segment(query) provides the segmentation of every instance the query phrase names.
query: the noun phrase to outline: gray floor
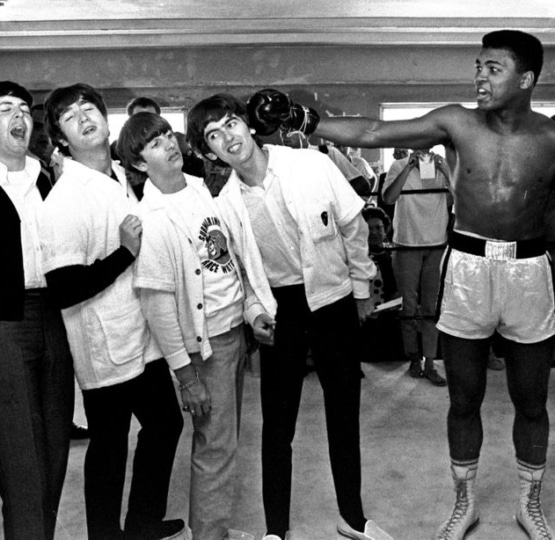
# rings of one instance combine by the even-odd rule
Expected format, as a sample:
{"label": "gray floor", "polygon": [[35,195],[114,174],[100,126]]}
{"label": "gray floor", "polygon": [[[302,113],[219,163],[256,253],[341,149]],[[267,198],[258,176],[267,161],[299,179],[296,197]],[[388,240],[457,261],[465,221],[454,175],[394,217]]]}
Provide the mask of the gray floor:
{"label": "gray floor", "polygon": [[[399,363],[362,364],[364,372],[361,417],[363,456],[363,498],[366,514],[398,540],[427,540],[450,511],[453,495],[450,477],[445,430],[445,417],[448,404],[447,389],[432,387],[426,380],[414,380],[406,374],[407,364]],[[489,385],[483,409],[485,439],[479,471],[478,494],[481,517],[479,527],[468,536],[468,540],[525,540],[526,536],[515,524],[513,515],[518,489],[511,436],[512,406],[507,396],[504,372],[489,371]],[[335,531],[337,512],[328,461],[321,392],[316,376],[312,373],[306,379],[294,450],[294,478],[291,540],[335,540],[341,537]],[[249,375],[246,379],[239,474],[234,527],[251,533],[259,540],[265,532],[260,487],[260,442],[261,420],[258,392],[259,379]],[[86,535],[82,485],[82,469],[87,442],[75,441],[72,445],[69,468],[61,506],[56,540],[85,540]],[[167,517],[186,517],[191,425],[186,423],[175,465]],[[554,496],[555,467],[551,451],[548,458],[550,467],[543,493],[544,510],[555,525]],[[77,419],[84,421],[82,409],[78,402]],[[137,428],[134,424],[132,449]],[[548,408],[553,411],[553,395]]]}

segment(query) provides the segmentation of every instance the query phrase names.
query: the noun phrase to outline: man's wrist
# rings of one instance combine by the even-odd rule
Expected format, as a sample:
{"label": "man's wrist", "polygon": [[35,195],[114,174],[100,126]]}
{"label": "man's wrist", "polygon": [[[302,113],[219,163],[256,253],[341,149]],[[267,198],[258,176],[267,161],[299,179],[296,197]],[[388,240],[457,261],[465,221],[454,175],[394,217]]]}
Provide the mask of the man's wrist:
{"label": "man's wrist", "polygon": [[196,366],[190,363],[174,371],[180,387],[186,385],[191,382],[195,381],[198,377],[198,370]]}
{"label": "man's wrist", "polygon": [[182,391],[188,390],[195,385],[200,382],[200,378],[198,370],[195,369],[195,375],[194,379],[190,379],[187,381],[180,381],[179,386],[179,390]]}

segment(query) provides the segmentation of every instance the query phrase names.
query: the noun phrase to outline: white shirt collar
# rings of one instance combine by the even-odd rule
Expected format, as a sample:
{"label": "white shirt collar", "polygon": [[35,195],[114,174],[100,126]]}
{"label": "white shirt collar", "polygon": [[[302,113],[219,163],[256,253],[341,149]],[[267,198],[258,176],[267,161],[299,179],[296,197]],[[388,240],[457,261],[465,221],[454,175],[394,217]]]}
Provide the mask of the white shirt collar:
{"label": "white shirt collar", "polygon": [[[26,155],[25,162],[25,170],[28,174],[32,181],[32,185],[35,185],[41,169],[40,162],[36,159]],[[0,185],[8,185],[8,169],[4,163],[0,162]]]}

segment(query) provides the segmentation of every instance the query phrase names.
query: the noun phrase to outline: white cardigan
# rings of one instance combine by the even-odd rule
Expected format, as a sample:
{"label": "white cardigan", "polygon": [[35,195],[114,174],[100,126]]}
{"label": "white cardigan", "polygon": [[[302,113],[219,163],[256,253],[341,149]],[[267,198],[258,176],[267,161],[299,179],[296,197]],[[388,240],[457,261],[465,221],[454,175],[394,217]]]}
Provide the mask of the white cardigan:
{"label": "white cardigan", "polygon": [[[166,201],[160,190],[148,179],[144,191],[144,196],[139,205],[139,212],[143,225],[142,245],[134,267],[134,287],[175,293],[179,321],[187,356],[192,353],[200,353],[204,360],[213,354],[209,342],[204,309],[203,286],[201,264],[191,231],[187,228],[183,219],[176,215],[177,210]],[[256,317],[265,311],[247,283],[242,280],[239,262],[230,248],[230,254],[233,260],[244,295],[244,318],[251,326]],[[188,186],[197,191],[217,217],[219,212],[209,191],[204,184],[202,179],[186,175]],[[222,229],[228,238],[229,234],[222,219]]]}

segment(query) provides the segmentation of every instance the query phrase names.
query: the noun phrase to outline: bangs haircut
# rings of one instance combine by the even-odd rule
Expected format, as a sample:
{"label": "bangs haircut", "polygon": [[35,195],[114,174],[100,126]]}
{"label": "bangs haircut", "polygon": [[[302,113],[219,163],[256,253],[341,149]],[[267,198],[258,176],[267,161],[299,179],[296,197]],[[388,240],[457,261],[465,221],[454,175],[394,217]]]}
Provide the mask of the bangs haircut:
{"label": "bangs haircut", "polygon": [[517,65],[517,68],[521,74],[527,71],[532,71],[534,75],[534,87],[537,83],[543,66],[543,47],[539,39],[532,35],[518,30],[499,30],[484,35],[482,39],[482,44],[483,48],[502,49],[509,51],[512,55]]}
{"label": "bangs haircut", "polygon": [[240,117],[248,126],[248,118],[246,106],[242,101],[229,94],[216,94],[197,103],[190,111],[187,118],[187,140],[195,151],[205,157],[211,152],[205,140],[204,133],[207,126],[212,122],[218,122],[227,115]]}
{"label": "bangs haircut", "polygon": [[168,121],[161,116],[150,112],[139,112],[129,117],[123,126],[120,132],[117,143],[117,153],[121,159],[124,167],[129,170],[136,170],[135,164],[144,161],[141,154],[147,144],[157,137],[173,130]]}
{"label": "bangs haircut", "polygon": [[76,102],[85,102],[92,103],[107,120],[108,114],[107,109],[101,94],[90,85],[83,83],[79,83],[71,86],[57,88],[50,93],[45,100],[44,104],[45,112],[45,124],[48,134],[53,142],[65,156],[69,154],[68,149],[59,143],[64,137],[59,125],[59,119],[66,109]]}
{"label": "bangs haircut", "polygon": [[11,96],[16,97],[22,100],[31,108],[33,103],[33,98],[31,94],[27,89],[20,85],[12,81],[5,80],[7,81],[0,81],[0,96]]}

